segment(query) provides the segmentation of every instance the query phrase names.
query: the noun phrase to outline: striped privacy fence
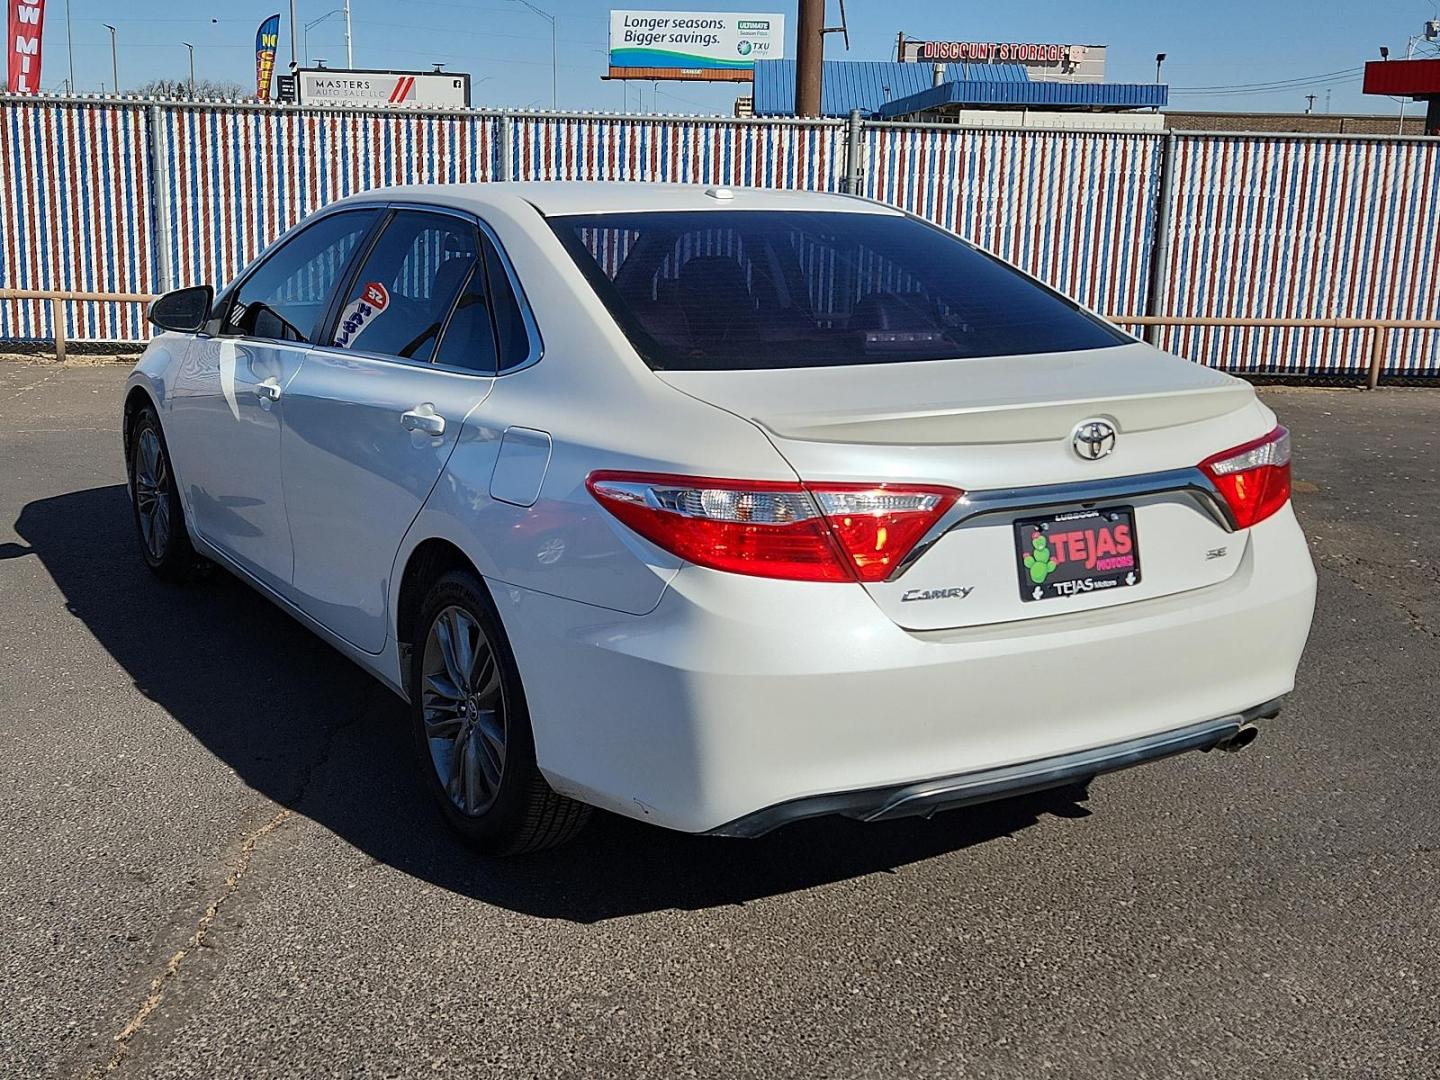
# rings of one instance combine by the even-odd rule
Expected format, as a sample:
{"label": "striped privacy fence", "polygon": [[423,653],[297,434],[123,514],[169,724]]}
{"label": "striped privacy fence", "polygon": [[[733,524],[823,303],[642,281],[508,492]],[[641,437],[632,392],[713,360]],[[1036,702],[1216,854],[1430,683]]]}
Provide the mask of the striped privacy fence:
{"label": "striped privacy fence", "polygon": [[[1169,217],[1156,310],[1175,316],[1293,319],[1435,320],[1440,317],[1440,142],[1432,140],[1184,136],[1173,139]],[[1293,374],[1362,371],[1369,363],[1365,336],[1339,330],[1186,327],[1160,333],[1158,343],[1181,354],[1236,371]],[[1440,336],[1433,331],[1409,329],[1386,332],[1386,375],[1440,374]]]}
{"label": "striped privacy fence", "polygon": [[668,119],[617,117],[541,117],[517,117],[509,127],[514,165],[509,177],[519,180],[630,180],[793,188],[827,191],[841,190],[845,167],[844,125],[833,122],[741,122],[711,118]]}
{"label": "striped privacy fence", "polygon": [[[314,209],[351,192],[388,184],[493,180],[646,180],[852,191],[897,205],[951,228],[1106,314],[1266,320],[1432,320],[1440,315],[1440,140],[983,129],[892,123],[540,114],[383,112],[0,97],[0,288],[148,293],[187,283],[228,281],[276,235]],[[1199,362],[1239,372],[1320,375],[1362,374],[1376,354],[1389,375],[1440,375],[1440,332],[1415,328],[1386,330],[1378,354],[1366,335],[1321,326],[1160,326],[1149,329],[1154,341]],[[147,334],[139,304],[67,304],[65,334],[77,340],[138,340]],[[0,341],[54,338],[52,304],[30,300],[0,300]]]}
{"label": "striped privacy fence", "polygon": [[[0,289],[50,289],[110,293],[149,293],[155,286],[154,225],[150,141],[145,109],[96,104],[55,105],[21,98],[0,103]],[[148,336],[139,305],[108,303],[56,307],[39,299],[0,302],[0,340],[54,339],[54,311],[69,311],[65,334],[73,339],[136,340]]]}
{"label": "striped privacy fence", "polygon": [[1145,308],[1157,206],[1162,141],[1156,137],[1084,132],[1042,132],[873,125],[865,133],[864,194],[901,207],[955,231],[1101,312],[1139,311]]}
{"label": "striped privacy fence", "polygon": [[436,116],[392,112],[373,114],[246,108],[156,108],[149,111],[159,158],[156,169],[160,183],[159,218],[168,284],[223,283],[231,278],[281,232],[311,212],[347,194],[390,184],[484,181],[495,178],[497,119],[488,115]]}

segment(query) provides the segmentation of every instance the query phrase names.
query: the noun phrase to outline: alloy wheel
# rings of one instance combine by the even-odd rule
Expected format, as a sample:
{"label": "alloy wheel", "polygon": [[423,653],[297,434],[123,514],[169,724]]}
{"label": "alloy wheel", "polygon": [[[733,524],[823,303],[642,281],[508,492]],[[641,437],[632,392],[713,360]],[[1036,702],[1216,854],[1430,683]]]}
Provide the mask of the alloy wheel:
{"label": "alloy wheel", "polygon": [[457,809],[470,817],[482,814],[496,801],[504,771],[507,739],[507,713],[499,663],[493,647],[476,617],[464,608],[452,605],[441,610],[431,624],[425,644],[422,669],[421,708],[431,760],[443,788]]}
{"label": "alloy wheel", "polygon": [[133,473],[136,505],[143,542],[152,559],[159,561],[165,557],[169,545],[171,532],[169,486],[169,478],[165,457],[157,434],[153,428],[145,427],[141,431],[135,447]]}

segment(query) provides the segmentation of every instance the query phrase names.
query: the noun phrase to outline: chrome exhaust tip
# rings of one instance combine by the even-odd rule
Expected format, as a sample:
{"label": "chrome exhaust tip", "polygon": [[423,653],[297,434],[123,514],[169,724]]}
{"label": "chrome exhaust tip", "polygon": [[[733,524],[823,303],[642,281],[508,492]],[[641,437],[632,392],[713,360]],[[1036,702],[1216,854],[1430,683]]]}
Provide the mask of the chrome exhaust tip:
{"label": "chrome exhaust tip", "polygon": [[1234,733],[1216,744],[1216,748],[1228,752],[1234,753],[1244,749],[1253,743],[1259,734],[1259,727],[1253,724],[1247,723],[1241,725]]}

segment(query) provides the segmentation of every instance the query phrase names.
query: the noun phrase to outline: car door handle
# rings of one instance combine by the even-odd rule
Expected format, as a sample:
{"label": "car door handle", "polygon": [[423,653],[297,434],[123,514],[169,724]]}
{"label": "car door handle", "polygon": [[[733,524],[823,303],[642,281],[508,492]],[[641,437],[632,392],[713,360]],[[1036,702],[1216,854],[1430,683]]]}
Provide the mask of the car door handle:
{"label": "car door handle", "polygon": [[255,385],[255,394],[263,400],[275,402],[280,399],[282,391],[277,379],[273,376]]}
{"label": "car door handle", "polygon": [[442,436],[445,429],[445,418],[435,414],[433,405],[426,403],[401,414],[401,423],[404,428],[411,431],[419,431],[432,436]]}

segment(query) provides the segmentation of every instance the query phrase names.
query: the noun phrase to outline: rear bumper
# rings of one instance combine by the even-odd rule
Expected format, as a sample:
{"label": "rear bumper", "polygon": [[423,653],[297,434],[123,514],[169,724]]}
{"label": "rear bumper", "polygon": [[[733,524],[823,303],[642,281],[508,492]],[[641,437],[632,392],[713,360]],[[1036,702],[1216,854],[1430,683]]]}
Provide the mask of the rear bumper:
{"label": "rear bumper", "polygon": [[765,580],[688,567],[677,573],[654,612],[638,618],[503,585],[494,589],[525,683],[539,767],[556,791],[610,810],[688,833],[722,831],[772,808],[805,803],[807,816],[828,805],[870,816],[894,812],[938,777],[955,780],[955,798],[1055,781],[1056,768],[1093,775],[1105,754],[1159,753],[1173,733],[1233,719],[1291,691],[1314,608],[1315,577],[1304,538],[1289,507],[1249,532],[1244,557],[1233,578],[1208,588],[1091,611],[1076,611],[1004,625],[912,633],[893,624],[859,586]]}
{"label": "rear bumper", "polygon": [[1194,750],[1210,751],[1240,731],[1241,727],[1259,719],[1273,719],[1280,712],[1280,698],[1230,716],[1103,747],[908,784],[802,798],[766,808],[709,831],[712,835],[749,838],[760,836],[786,824],[812,817],[837,815],[869,822],[916,816],[927,817],[942,811],[1045,790]]}

